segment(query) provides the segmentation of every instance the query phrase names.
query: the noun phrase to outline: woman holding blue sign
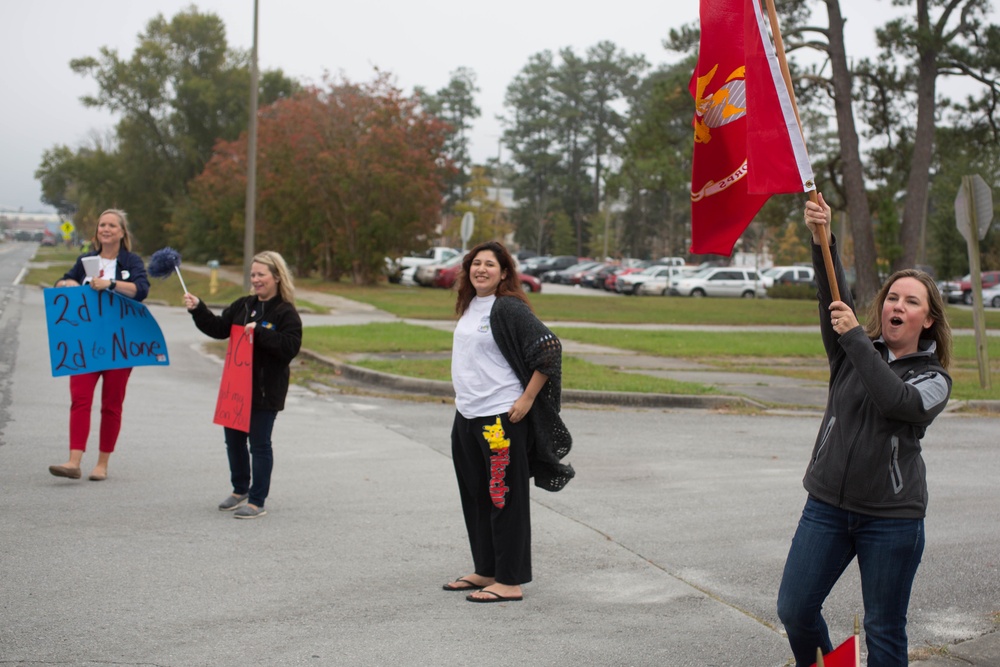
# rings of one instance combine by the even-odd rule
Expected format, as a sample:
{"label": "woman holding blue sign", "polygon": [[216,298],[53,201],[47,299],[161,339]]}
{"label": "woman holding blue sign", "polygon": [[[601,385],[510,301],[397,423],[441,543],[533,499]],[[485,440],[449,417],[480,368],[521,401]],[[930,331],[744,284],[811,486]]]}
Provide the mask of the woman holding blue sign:
{"label": "woman holding blue sign", "polygon": [[[107,479],[109,458],[114,451],[121,426],[121,414],[131,368],[121,368],[70,376],[71,407],[70,414],[70,457],[66,463],[48,467],[53,476],[75,479],[81,478],[81,463],[89,435],[92,403],[98,380],[103,378],[98,462],[89,476],[89,480],[100,481]],[[96,291],[108,290],[142,302],[148,294],[149,284],[141,256],[131,252],[132,241],[125,212],[117,209],[108,209],[100,215],[92,243],[93,251],[80,256],[72,268],[56,283],[54,287],[75,287],[86,284]]]}
{"label": "woman holding blue sign", "polygon": [[229,339],[235,325],[243,329],[242,334],[252,342],[252,400],[249,428],[247,432],[224,426],[233,490],[217,507],[223,511],[235,511],[234,516],[240,519],[258,518],[266,514],[264,504],[268,494],[273,463],[271,436],[277,412],[283,409],[290,377],[289,364],[299,352],[302,336],[302,323],[294,304],[294,287],[290,273],[281,255],[272,251],[264,251],[253,258],[250,274],[252,294],[238,299],[217,316],[196,296],[189,293],[184,294],[185,304],[199,330],[216,339]]}

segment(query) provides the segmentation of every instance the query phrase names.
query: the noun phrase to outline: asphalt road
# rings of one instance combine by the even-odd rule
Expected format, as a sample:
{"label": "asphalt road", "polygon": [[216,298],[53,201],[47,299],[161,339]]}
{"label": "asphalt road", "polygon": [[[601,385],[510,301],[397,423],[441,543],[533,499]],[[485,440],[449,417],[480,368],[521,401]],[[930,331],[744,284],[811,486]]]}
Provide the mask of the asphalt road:
{"label": "asphalt road", "polygon": [[[753,415],[697,410],[567,406],[563,415],[576,441],[569,459],[579,476],[560,494],[533,489],[534,578],[520,603],[475,605],[439,587],[470,570],[448,445],[453,406],[440,400],[414,401],[294,389],[275,429],[275,471],[265,519],[238,522],[215,506],[229,490],[221,428],[211,424],[220,371],[219,362],[201,352],[202,337],[182,310],[151,306],[170,347],[171,367],[135,369],[129,387],[123,430],[106,483],[51,478],[46,467],[65,459],[69,399],[66,379],[50,377],[41,291],[35,286],[11,287],[1,314],[0,459],[3,500],[0,529],[0,664],[133,665],[563,665],[706,666],[785,665],[790,655],[773,610],[781,568],[805,495],[800,482],[818,424],[816,415]],[[996,419],[950,414],[938,419],[925,441],[931,495],[927,547],[909,608],[911,649],[962,641],[994,632],[1000,597],[1000,469]],[[834,637],[847,637],[861,605],[856,569],[851,567],[825,606]],[[0,247],[0,278],[24,256]],[[85,470],[96,458],[96,433],[84,461]]]}

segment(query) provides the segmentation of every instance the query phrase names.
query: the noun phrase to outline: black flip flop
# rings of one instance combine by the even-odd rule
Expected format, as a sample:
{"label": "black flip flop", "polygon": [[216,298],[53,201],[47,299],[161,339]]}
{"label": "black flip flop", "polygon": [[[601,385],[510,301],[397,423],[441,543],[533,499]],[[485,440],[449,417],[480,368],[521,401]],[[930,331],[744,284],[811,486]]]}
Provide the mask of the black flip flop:
{"label": "black flip flop", "polygon": [[521,601],[524,596],[517,596],[505,597],[492,591],[481,590],[483,591],[481,592],[494,596],[493,598],[486,598],[484,599],[475,597],[471,595],[466,596],[467,601],[479,603],[489,603],[513,601]]}
{"label": "black flip flop", "polygon": [[[460,592],[476,590],[476,591],[481,590],[485,586],[478,585],[464,578],[459,578],[452,582],[447,583],[442,586],[443,590],[453,592]],[[468,585],[467,586],[457,587],[451,585],[460,582]]]}

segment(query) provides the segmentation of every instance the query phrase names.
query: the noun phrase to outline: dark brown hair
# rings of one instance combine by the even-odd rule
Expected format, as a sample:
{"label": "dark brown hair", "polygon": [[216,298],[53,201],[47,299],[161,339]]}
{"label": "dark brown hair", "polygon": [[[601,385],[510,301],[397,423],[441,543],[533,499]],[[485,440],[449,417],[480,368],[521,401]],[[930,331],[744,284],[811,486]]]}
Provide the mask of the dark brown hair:
{"label": "dark brown hair", "polygon": [[934,321],[931,326],[921,331],[920,338],[936,341],[936,354],[942,366],[947,369],[949,367],[952,351],[952,333],[945,311],[944,301],[936,284],[929,274],[916,269],[905,269],[894,272],[883,285],[874,299],[870,302],[865,329],[866,333],[873,341],[882,335],[882,310],[888,294],[896,281],[902,278],[915,278],[925,287],[928,297],[929,316]]}
{"label": "dark brown hair", "polygon": [[466,311],[472,300],[476,295],[476,290],[468,278],[472,262],[481,251],[490,251],[494,254],[501,269],[503,277],[498,285],[495,293],[497,297],[510,296],[520,299],[530,306],[529,302],[523,290],[514,259],[504,245],[497,241],[488,241],[479,244],[470,250],[463,259],[461,271],[458,280],[458,293],[455,312],[460,316]]}

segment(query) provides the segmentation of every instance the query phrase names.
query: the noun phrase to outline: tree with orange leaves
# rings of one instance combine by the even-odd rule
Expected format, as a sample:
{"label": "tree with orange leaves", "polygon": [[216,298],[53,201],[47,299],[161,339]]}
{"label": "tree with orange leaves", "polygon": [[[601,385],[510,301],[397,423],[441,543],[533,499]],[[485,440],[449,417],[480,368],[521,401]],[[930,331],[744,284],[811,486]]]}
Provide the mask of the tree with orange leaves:
{"label": "tree with orange leaves", "polygon": [[[454,169],[442,153],[448,126],[423,112],[415,99],[407,98],[382,74],[368,84],[355,84],[345,81],[327,81],[323,87],[311,87],[262,109],[258,125],[258,188],[257,245],[282,251],[302,276],[315,271],[328,280],[349,275],[355,284],[370,284],[378,279],[386,258],[425,245],[439,219],[446,178]],[[211,161],[192,185],[192,203],[177,230],[197,254],[212,253],[227,258],[239,253],[239,245],[223,236],[242,237],[243,219],[234,217],[239,193],[245,188],[246,136],[234,142],[220,142]],[[208,233],[213,226],[225,233]]]}

